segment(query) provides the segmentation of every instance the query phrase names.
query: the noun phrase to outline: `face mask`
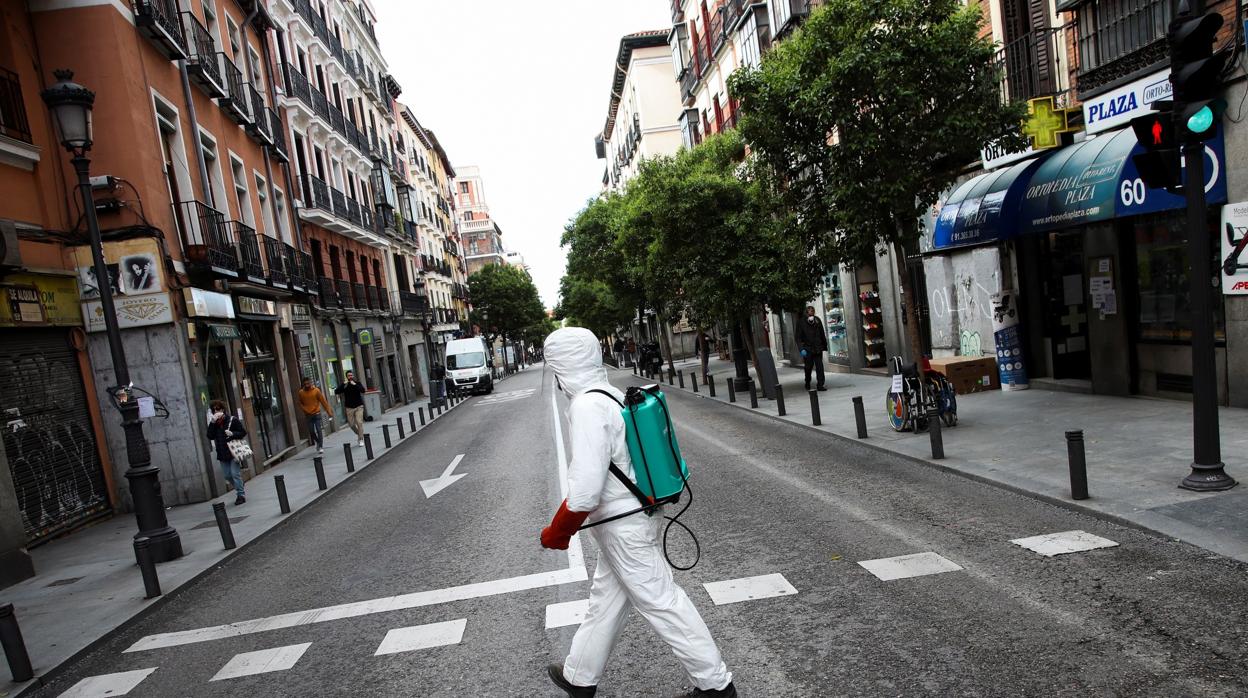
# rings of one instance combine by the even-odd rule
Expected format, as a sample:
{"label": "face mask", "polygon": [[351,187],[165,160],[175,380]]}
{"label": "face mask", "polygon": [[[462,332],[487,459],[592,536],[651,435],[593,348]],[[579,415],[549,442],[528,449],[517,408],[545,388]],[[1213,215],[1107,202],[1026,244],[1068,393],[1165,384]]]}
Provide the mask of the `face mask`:
{"label": "face mask", "polygon": [[807,318],[807,322],[812,324],[815,323],[816,319],[814,316],[808,316]]}

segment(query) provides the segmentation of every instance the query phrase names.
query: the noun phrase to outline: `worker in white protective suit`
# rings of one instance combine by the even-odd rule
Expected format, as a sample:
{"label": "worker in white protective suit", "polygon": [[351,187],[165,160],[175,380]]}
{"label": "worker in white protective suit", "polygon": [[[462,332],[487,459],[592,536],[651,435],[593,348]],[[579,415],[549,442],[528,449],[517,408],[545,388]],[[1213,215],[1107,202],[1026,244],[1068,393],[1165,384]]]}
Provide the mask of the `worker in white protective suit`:
{"label": "worker in white protective suit", "polygon": [[[731,675],[703,619],[683,589],[676,584],[659,542],[662,516],[637,513],[588,529],[599,550],[586,617],[577,631],[564,664],[551,664],[547,670],[553,682],[574,698],[593,696],[631,608],[636,610],[670,646],[697,688],[685,696],[737,697]],[[624,394],[608,382],[598,339],[586,328],[568,327],[551,332],[544,344],[544,357],[570,401],[571,462],[568,471],[567,496],[549,526],[541,532],[541,544],[548,549],[566,549],[579,527],[637,508],[639,502],[624,484],[608,474],[611,462],[628,477],[636,481],[625,438],[625,424],[618,404],[603,394],[585,392],[592,388],[605,390],[623,401]]]}

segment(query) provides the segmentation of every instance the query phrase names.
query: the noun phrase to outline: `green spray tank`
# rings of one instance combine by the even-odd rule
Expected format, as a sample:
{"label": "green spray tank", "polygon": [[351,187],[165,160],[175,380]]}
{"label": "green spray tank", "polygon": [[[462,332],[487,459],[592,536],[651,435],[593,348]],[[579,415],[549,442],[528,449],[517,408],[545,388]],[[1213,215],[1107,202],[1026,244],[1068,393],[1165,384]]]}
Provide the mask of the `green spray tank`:
{"label": "green spray tank", "polygon": [[633,466],[636,485],[651,502],[677,497],[685,487],[688,471],[674,434],[665,396],[656,384],[639,387],[630,387],[626,392],[622,414],[626,427],[626,443]]}

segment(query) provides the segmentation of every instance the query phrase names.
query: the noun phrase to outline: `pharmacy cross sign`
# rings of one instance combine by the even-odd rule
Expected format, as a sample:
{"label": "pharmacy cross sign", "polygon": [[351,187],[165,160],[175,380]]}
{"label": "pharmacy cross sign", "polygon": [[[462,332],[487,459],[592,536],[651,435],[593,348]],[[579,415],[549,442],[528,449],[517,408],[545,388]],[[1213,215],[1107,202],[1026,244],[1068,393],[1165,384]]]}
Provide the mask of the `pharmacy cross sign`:
{"label": "pharmacy cross sign", "polygon": [[1028,100],[1028,117],[1022,128],[1023,133],[1029,137],[1033,148],[1038,150],[1056,147],[1060,144],[1060,134],[1078,130],[1078,127],[1071,127],[1069,123],[1070,113],[1076,110],[1057,108],[1053,96]]}

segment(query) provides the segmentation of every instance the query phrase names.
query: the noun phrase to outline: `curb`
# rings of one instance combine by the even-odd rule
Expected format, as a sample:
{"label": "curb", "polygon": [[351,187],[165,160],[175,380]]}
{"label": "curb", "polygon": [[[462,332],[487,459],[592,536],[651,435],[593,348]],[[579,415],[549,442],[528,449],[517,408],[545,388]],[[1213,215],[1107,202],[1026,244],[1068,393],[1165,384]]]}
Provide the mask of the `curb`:
{"label": "curb", "polygon": [[[282,530],[288,523],[324,501],[341,486],[350,482],[357,476],[369,472],[368,468],[379,464],[396,452],[405,444],[414,443],[415,437],[445,417],[430,422],[369,462],[367,466],[349,474],[302,507],[291,512],[268,529],[233,549],[225,556],[172,589],[166,592],[139,611],[88,644],[56,665],[37,675],[13,693],[7,694],[0,690],[0,698],[15,698],[44,687],[59,677],[67,666],[93,651],[117,634],[129,628],[158,610],[209,574],[219,569],[238,554],[277,531]],[[465,404],[469,398],[458,404]],[[458,405],[447,410],[454,410]]]}
{"label": "curb", "polygon": [[[904,453],[891,450],[878,444],[824,430],[814,426],[793,421],[739,404],[735,404],[701,393],[694,393],[690,390],[681,390],[676,386],[666,386],[676,392],[724,406],[740,410],[782,424],[803,429],[833,439],[862,447],[919,465],[928,467],[986,485],[1043,502],[1076,513],[1088,515],[1094,518],[1142,532],[1167,541],[1176,541],[1206,552],[1211,552],[1233,559],[1223,553],[1212,551],[1141,523],[1127,519],[1119,515],[1093,509],[1055,496],[1037,492],[1015,485]],[[627,376],[637,381],[646,382],[641,376],[628,372]]]}

